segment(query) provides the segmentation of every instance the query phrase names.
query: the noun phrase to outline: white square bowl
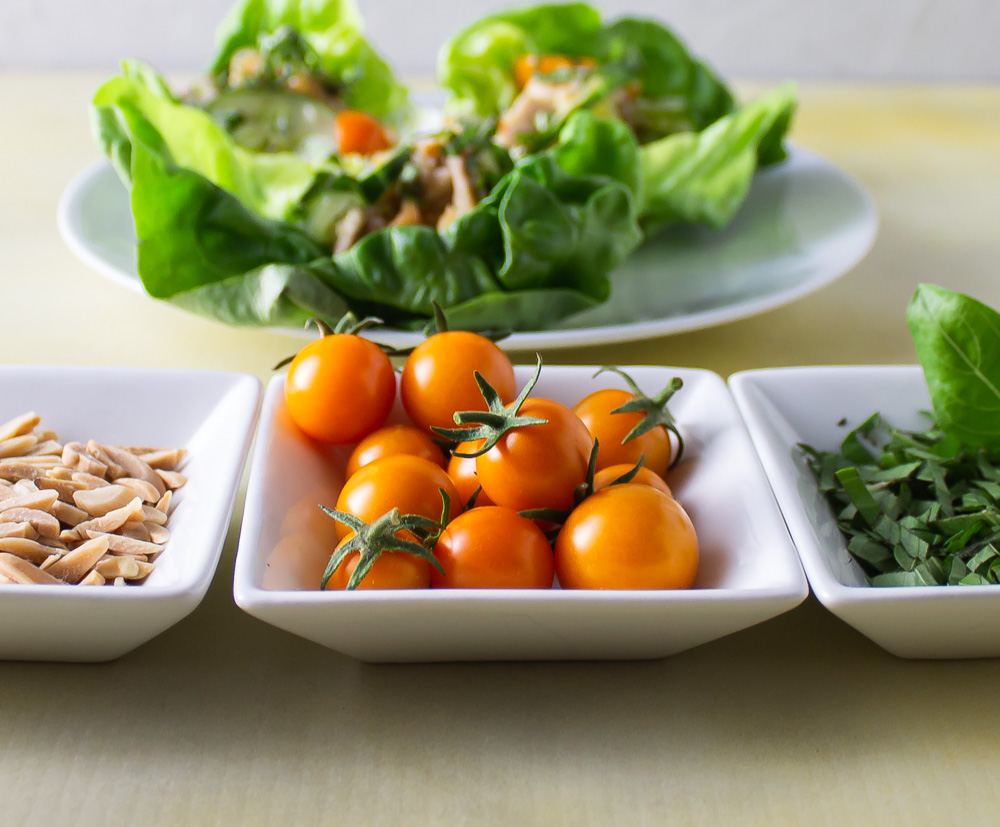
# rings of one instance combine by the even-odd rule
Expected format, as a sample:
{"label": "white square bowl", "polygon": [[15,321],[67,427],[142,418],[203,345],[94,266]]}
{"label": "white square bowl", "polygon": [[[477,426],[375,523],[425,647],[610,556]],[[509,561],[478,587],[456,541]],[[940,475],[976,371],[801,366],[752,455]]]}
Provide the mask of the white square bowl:
{"label": "white square bowl", "polygon": [[828,504],[822,495],[798,445],[804,443],[825,451],[836,450],[848,432],[878,410],[894,426],[910,430],[927,428],[928,420],[918,412],[931,409],[923,373],[918,366],[846,366],[842,367],[807,367],[748,371],[731,376],[730,385],[756,447],[816,597],[837,616],[894,655],[910,658],[963,658],[1000,656],[1000,586],[928,587],[870,587],[860,566],[851,557]]}
{"label": "white square bowl", "polygon": [[[295,531],[322,499],[332,507],[343,482],[345,451],[325,449],[308,440],[290,421],[283,402],[283,376],[274,377],[267,388],[250,476],[234,579],[235,601],[250,615],[358,659],[380,662],[487,660],[630,659],[664,657],[750,626],[795,607],[808,593],[807,583],[758,460],[722,378],[708,371],[638,367],[626,369],[647,392],[657,391],[676,375],[686,383],[670,405],[686,434],[687,454],[668,479],[676,496],[690,514],[700,539],[701,561],[695,588],[683,591],[457,590],[322,592],[316,586],[333,546],[321,547]],[[595,368],[546,366],[534,393],[572,405],[592,390],[621,382],[617,377],[592,378]],[[524,384],[533,369],[517,367],[518,382]],[[398,405],[393,417],[403,420]]]}
{"label": "white square bowl", "polygon": [[261,387],[257,378],[245,374],[210,371],[53,366],[0,366],[0,423],[31,409],[41,417],[42,427],[54,430],[63,442],[95,440],[106,443],[182,447],[190,452],[183,470],[189,481],[178,491],[169,524],[171,538],[156,561],[156,567],[143,584],[123,588],[0,584],[0,659],[79,661],[105,661],[121,656],[178,622],[198,605],[206,593],[221,554],[260,403]]}

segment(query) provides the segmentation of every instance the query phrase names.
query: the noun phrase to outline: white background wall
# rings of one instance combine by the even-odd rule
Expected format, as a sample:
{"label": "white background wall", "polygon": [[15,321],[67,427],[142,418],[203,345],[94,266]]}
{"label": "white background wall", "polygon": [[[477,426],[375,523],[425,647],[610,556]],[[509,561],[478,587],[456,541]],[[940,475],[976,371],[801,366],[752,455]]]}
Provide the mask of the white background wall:
{"label": "white background wall", "polygon": [[[666,19],[704,57],[727,77],[768,79],[777,77],[1000,81],[1000,0],[686,0],[604,0],[598,4],[610,15],[628,12]],[[211,53],[215,25],[231,3],[227,0],[0,0],[0,69],[77,68],[112,69],[121,56],[141,57],[166,71],[201,68]],[[439,43],[460,26],[486,12],[511,4],[493,0],[359,0],[371,37],[401,73],[430,75]]]}

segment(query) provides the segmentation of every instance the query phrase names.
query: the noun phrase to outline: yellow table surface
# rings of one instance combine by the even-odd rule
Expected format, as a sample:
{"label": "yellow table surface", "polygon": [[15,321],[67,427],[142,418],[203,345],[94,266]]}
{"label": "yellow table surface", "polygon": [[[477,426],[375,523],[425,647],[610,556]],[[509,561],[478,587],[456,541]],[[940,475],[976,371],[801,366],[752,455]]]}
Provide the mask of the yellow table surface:
{"label": "yellow table surface", "polygon": [[[240,514],[239,502],[217,576],[201,607],[179,624],[116,663],[94,665],[0,662],[0,823],[7,824],[579,824],[976,824],[1000,822],[995,772],[1000,765],[1000,663],[996,661],[910,662],[890,656],[829,613],[813,599],[779,618],[666,660],[652,662],[369,666],[354,661],[250,618],[232,603],[231,585]],[[868,258],[842,279],[788,306],[721,327],[649,341],[542,353],[550,363],[659,364],[708,368],[725,376],[737,370],[793,364],[914,362],[903,313],[917,282],[935,282],[1000,307],[1000,87],[819,85],[803,84],[793,140],[826,156],[860,180],[878,204],[879,236]],[[70,254],[55,230],[56,199],[71,178],[98,155],[88,136],[86,106],[98,75],[0,74],[0,352],[5,362],[164,366],[239,370],[268,379],[271,365],[293,350],[298,340],[275,333],[229,329],[131,293],[90,272]]]}

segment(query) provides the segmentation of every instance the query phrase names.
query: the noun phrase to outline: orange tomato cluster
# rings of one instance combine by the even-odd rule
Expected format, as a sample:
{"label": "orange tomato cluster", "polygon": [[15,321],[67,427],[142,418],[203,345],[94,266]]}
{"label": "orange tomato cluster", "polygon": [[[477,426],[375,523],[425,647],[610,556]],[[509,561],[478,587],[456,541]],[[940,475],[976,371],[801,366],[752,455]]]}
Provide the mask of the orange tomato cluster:
{"label": "orange tomato cluster", "polygon": [[393,366],[379,346],[351,332],[327,335],[303,349],[292,361],[286,380],[286,405],[292,420],[313,438],[335,444],[356,444],[347,462],[347,480],[336,502],[338,544],[321,588],[551,588],[557,576],[561,588],[622,589],[690,588],[695,581],[699,548],[692,523],[663,480],[674,452],[668,425],[654,424],[635,437],[649,399],[623,390],[607,389],[590,394],[572,409],[554,400],[528,395],[533,382],[518,396],[513,367],[504,352],[486,337],[463,331],[444,331],[427,338],[405,359],[398,390],[410,424],[384,425],[397,393]]}

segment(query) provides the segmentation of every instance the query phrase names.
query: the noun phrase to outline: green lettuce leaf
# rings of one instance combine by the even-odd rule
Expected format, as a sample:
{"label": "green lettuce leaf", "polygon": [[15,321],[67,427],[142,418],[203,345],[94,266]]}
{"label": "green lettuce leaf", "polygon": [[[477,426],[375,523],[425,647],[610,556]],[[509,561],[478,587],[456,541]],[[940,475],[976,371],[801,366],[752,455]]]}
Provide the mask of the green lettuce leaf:
{"label": "green lettuce leaf", "polygon": [[642,142],[680,131],[701,130],[733,109],[733,98],[726,85],[703,63],[694,58],[670,29],[652,20],[621,18],[605,26],[597,9],[582,3],[546,4],[489,15],[465,28],[446,43],[438,56],[438,81],[450,93],[449,108],[459,114],[494,116],[507,109],[518,93],[514,68],[516,59],[524,55],[559,55],[592,58],[600,65],[617,64],[627,71],[627,80],[639,89],[633,104],[637,132]]}
{"label": "green lettuce leaf", "polygon": [[263,216],[282,219],[299,201],[314,179],[316,171],[308,161],[292,153],[259,154],[243,150],[203,110],[177,102],[151,68],[135,61],[123,66],[123,74],[108,81],[97,92],[93,100],[92,121],[97,141],[109,157],[122,180],[129,186],[132,182],[132,147],[139,142],[162,158],[202,176],[213,184],[231,193],[247,207]]}
{"label": "green lettuce leaf", "polygon": [[729,222],[745,199],[758,164],[758,148],[765,139],[775,141],[775,131],[787,128],[795,103],[794,84],[786,83],[720,119],[700,133],[679,133],[645,145],[639,151],[643,188],[639,214],[647,231],[677,222],[701,223],[718,228]]}
{"label": "green lettuce leaf", "polygon": [[907,312],[907,321],[924,374],[939,428],[968,447],[1000,450],[1000,313],[970,297],[932,285],[922,284],[918,288]]}
{"label": "green lettuce leaf", "polygon": [[572,114],[559,133],[558,139],[548,153],[562,170],[572,175],[603,175],[624,184],[639,202],[641,194],[642,180],[639,156],[639,148],[632,132],[623,122],[613,119],[599,118],[589,111],[581,110]]}
{"label": "green lettuce leaf", "polygon": [[454,324],[475,329],[523,329],[540,327],[606,299],[609,291],[608,275],[641,241],[632,194],[622,183],[599,175],[570,175],[546,155],[525,160],[504,177],[488,198],[441,233],[424,226],[388,227],[364,237],[348,251],[331,258],[304,233],[287,223],[258,216],[228,192],[191,170],[180,168],[139,142],[133,148],[133,203],[139,247],[139,273],[148,292],[189,309],[230,323],[256,325],[298,324],[311,314],[334,321],[346,307],[363,314],[374,314],[400,327],[421,327],[433,316],[433,302],[457,313]]}
{"label": "green lettuce leaf", "polygon": [[272,34],[285,24],[298,31],[317,55],[327,76],[343,83],[344,101],[349,108],[366,111],[381,119],[400,121],[408,114],[408,92],[396,79],[391,69],[363,36],[363,25],[360,14],[353,0],[241,0],[224,19],[217,30],[218,51],[209,70],[214,74],[225,71],[234,52],[243,47],[257,47],[260,36]]}

